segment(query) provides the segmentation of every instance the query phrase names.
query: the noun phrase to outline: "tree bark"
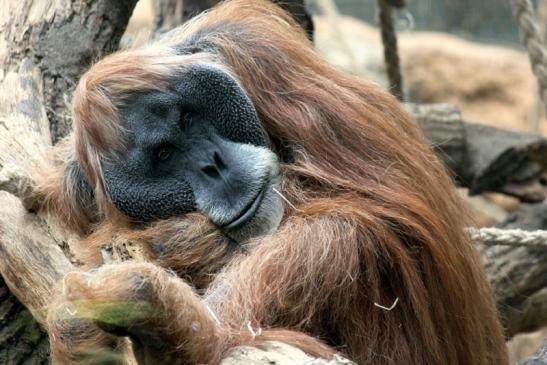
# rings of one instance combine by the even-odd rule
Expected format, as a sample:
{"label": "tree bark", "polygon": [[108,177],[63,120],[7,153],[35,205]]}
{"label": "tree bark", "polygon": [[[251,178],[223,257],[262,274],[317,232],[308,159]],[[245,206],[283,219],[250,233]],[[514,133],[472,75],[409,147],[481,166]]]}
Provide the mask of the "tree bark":
{"label": "tree bark", "polygon": [[[505,328],[507,337],[511,337],[518,333],[535,331],[547,325],[547,249],[543,247],[521,247],[495,246],[483,248],[482,252],[486,258],[485,263],[486,272],[494,289],[498,301],[498,305]],[[517,228],[528,230],[547,230],[547,204],[543,203],[524,207],[513,213],[497,227],[510,229]]]}
{"label": "tree bark", "polygon": [[280,342],[269,342],[258,347],[245,346],[237,347],[230,351],[227,357],[221,363],[221,365],[238,365],[242,364],[249,365],[269,365],[273,364],[278,365],[356,365],[355,363],[341,357],[336,357],[332,360],[318,359],[314,359],[298,349]]}
{"label": "tree bark", "polygon": [[471,194],[477,194],[485,192],[496,192],[514,196],[525,202],[539,202],[547,198],[547,140],[540,135],[521,133],[464,121],[456,107],[440,104],[429,105],[407,104],[408,110],[419,125],[434,149],[454,176],[456,181],[460,186],[468,188]]}
{"label": "tree bark", "polygon": [[[70,130],[70,116],[66,108],[70,93],[79,75],[94,60],[116,49],[137,0],[118,0],[114,1],[84,0],[57,1],[49,0],[34,1],[30,0],[3,0],[2,7],[5,15],[0,21],[0,69],[8,76],[15,77],[22,69],[31,73],[38,72],[37,80],[42,88],[41,96],[47,108],[46,112],[50,123],[52,138],[54,142],[66,135]],[[3,82],[0,86],[0,92],[9,91]],[[30,114],[36,110],[28,110]]]}
{"label": "tree bark", "polygon": [[0,364],[43,364],[45,365],[49,363],[49,344],[47,336],[32,315],[9,290],[0,276]]}

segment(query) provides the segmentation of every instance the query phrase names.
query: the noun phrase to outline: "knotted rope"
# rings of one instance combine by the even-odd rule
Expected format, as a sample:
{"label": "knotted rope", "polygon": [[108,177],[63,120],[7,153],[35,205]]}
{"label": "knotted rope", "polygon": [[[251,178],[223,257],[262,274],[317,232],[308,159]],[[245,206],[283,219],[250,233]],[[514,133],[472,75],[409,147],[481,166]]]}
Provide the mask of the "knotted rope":
{"label": "knotted rope", "polygon": [[393,20],[393,7],[399,8],[404,6],[404,0],[378,0],[379,16],[381,34],[384,50],[384,57],[386,66],[386,70],[390,86],[390,90],[393,95],[397,97],[400,101],[404,101],[403,82],[401,73],[397,42],[397,38]]}
{"label": "knotted rope", "polygon": [[526,48],[528,53],[533,71],[537,79],[540,93],[544,106],[547,110],[547,56],[537,24],[532,4],[530,0],[511,0],[514,12],[519,28],[521,41]]}
{"label": "knotted rope", "polygon": [[498,245],[515,246],[543,246],[547,248],[547,231],[540,230],[530,231],[519,229],[502,229],[489,227],[480,229],[470,228],[469,231],[472,239],[475,243],[479,243],[490,246]]}

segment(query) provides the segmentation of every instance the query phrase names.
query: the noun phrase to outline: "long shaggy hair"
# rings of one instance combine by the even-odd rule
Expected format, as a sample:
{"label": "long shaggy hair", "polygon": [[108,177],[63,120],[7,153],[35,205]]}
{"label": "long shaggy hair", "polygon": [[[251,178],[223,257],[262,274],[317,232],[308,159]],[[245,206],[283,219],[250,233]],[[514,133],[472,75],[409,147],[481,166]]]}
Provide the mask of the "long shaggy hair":
{"label": "long shaggy hair", "polygon": [[[232,0],[225,3],[168,34],[159,41],[140,48],[121,51],[98,62],[82,78],[74,94],[74,138],[69,160],[76,161],[92,190],[92,198],[72,193],[71,179],[45,195],[48,210],[83,236],[96,232],[101,223],[122,228],[128,220],[115,210],[106,193],[99,160],[114,157],[124,147],[117,109],[129,92],[165,88],[189,63],[215,64],[237,79],[254,104],[276,151],[286,158],[282,166],[282,195],[288,200],[284,219],[277,233],[249,242],[246,255],[238,255],[215,277],[210,293],[222,292],[223,302],[210,304],[222,323],[234,333],[246,326],[299,330],[320,338],[361,364],[507,364],[505,345],[492,296],[476,252],[464,229],[467,224],[464,210],[447,173],[401,105],[394,98],[363,79],[343,73],[322,60],[289,15],[265,1]],[[165,227],[181,218],[172,218],[142,232],[143,236],[167,234]],[[280,331],[277,339],[298,344],[297,338]],[[225,254],[218,254],[219,262],[226,263]],[[172,254],[184,257],[184,251]]]}

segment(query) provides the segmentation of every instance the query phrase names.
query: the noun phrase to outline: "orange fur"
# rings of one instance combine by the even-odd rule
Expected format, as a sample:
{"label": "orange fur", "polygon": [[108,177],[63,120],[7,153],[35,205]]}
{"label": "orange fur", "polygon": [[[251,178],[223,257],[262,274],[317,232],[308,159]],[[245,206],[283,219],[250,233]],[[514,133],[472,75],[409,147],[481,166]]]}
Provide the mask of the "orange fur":
{"label": "orange fur", "polygon": [[[364,80],[343,73],[321,60],[289,15],[267,2],[235,0],[226,2],[148,47],[116,53],[97,63],[82,79],[74,95],[75,155],[94,191],[97,211],[94,220],[80,218],[77,214],[68,222],[76,232],[91,232],[86,241],[90,250],[95,250],[112,234],[140,241],[158,255],[153,258],[199,287],[210,287],[207,301],[221,323],[213,324],[206,307],[184,282],[143,264],[124,264],[99,270],[95,275],[105,280],[90,293],[82,282],[73,289],[82,298],[134,298],[135,287],[124,282],[143,269],[144,281],[153,284],[145,300],[165,303],[162,314],[150,324],[155,336],[162,336],[169,351],[187,359],[214,363],[232,346],[274,339],[295,344],[310,353],[328,357],[335,351],[303,333],[316,337],[361,364],[507,364],[506,349],[492,296],[477,254],[463,228],[467,225],[463,207],[446,172],[400,104],[394,98]],[[290,203],[279,231],[249,243],[244,252],[229,250],[229,243],[201,218],[172,218],[135,231],[130,223],[118,217],[105,191],[98,160],[114,156],[122,147],[116,106],[128,91],[160,89],[189,63],[213,63],[235,77],[246,90],[272,140],[283,140],[291,146],[295,162],[282,166],[282,193]],[[193,320],[208,326],[209,335],[217,339],[206,345],[187,337],[186,328]],[[54,204],[50,202],[43,209],[59,212],[58,206],[72,211],[71,198],[57,191]],[[173,48],[182,45],[212,50],[189,55],[178,55]],[[263,336],[249,338],[247,326],[264,328]],[[185,319],[177,310],[193,307]],[[397,301],[393,310],[382,309]],[[57,314],[52,312],[52,329]]]}

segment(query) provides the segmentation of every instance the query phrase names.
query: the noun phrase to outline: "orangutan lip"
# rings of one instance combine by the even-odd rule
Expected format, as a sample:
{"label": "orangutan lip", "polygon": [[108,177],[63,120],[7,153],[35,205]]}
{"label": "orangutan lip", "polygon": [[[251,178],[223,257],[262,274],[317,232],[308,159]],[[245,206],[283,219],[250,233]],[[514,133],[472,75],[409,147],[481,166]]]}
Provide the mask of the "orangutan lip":
{"label": "orangutan lip", "polygon": [[231,230],[239,227],[244,224],[248,221],[253,217],[260,206],[263,199],[265,192],[264,187],[257,195],[249,204],[245,206],[241,212],[234,220],[223,227],[225,229]]}

